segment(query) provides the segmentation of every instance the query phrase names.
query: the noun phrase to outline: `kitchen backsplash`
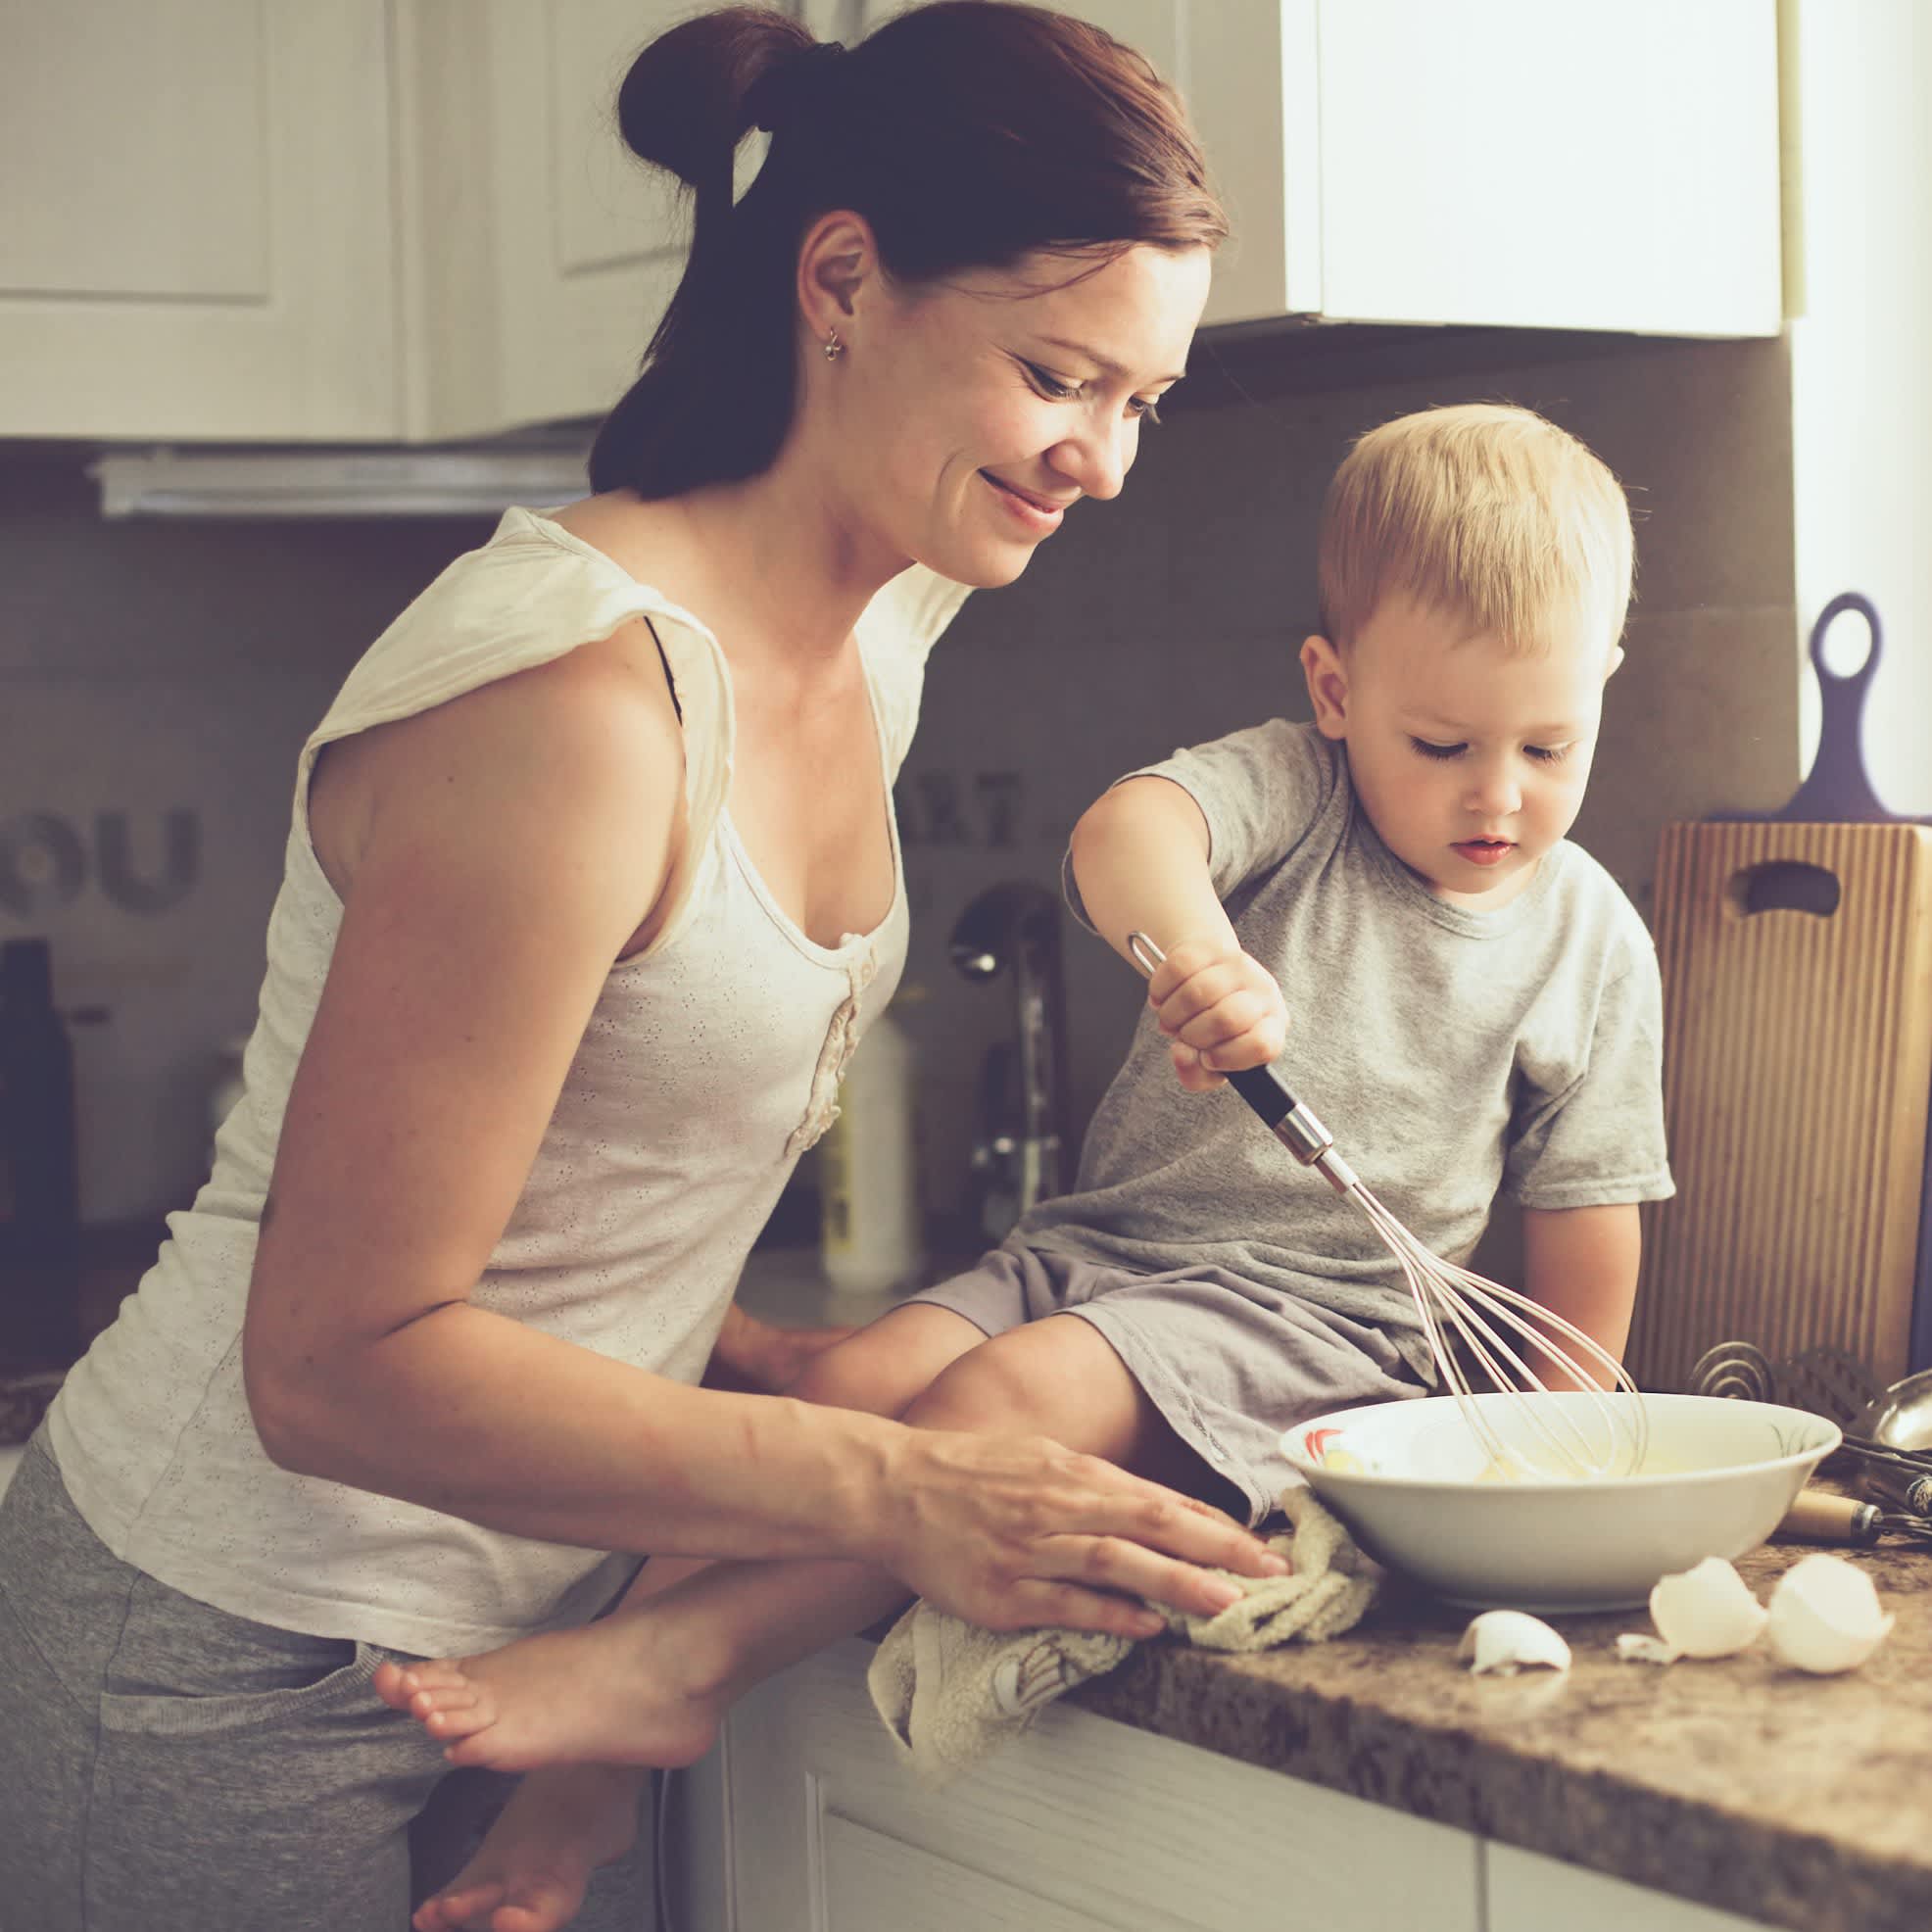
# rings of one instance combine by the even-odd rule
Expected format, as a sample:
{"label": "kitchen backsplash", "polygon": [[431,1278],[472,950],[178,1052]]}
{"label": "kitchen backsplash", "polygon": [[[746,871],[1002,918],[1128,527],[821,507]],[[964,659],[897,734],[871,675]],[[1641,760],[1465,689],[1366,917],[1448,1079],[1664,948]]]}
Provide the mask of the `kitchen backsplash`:
{"label": "kitchen backsplash", "polygon": [[[1140,462],[1119,503],[1081,505],[1014,588],[973,598],[932,660],[923,729],[898,788],[915,935],[909,973],[931,995],[903,1016],[921,1053],[928,1203],[945,1212],[961,1201],[982,1057],[1012,1026],[1010,983],[967,984],[944,958],[952,919],[980,888],[1009,876],[1052,881],[1072,819],[1113,777],[1175,748],[1273,714],[1307,715],[1294,651],[1314,621],[1313,533],[1322,488],[1353,434],[1405,409],[1482,397],[1525,402],[1579,432],[1626,481],[1638,509],[1639,596],[1579,836],[1645,904],[1658,830],[1668,819],[1780,802],[1796,782],[1798,738],[1788,377],[1782,344],[1438,336],[1349,349],[1295,341],[1196,348],[1193,399],[1145,435]],[[299,746],[361,650],[452,555],[487,535],[488,523],[101,524],[75,455],[42,448],[0,454],[0,936],[43,932],[53,942],[60,1003],[102,1015],[76,1030],[85,1216],[103,1222],[183,1203],[201,1177],[205,1099],[223,1038],[251,1024]],[[1065,949],[1075,1120],[1085,1121],[1115,1065],[1139,998],[1130,970],[1068,922]]]}

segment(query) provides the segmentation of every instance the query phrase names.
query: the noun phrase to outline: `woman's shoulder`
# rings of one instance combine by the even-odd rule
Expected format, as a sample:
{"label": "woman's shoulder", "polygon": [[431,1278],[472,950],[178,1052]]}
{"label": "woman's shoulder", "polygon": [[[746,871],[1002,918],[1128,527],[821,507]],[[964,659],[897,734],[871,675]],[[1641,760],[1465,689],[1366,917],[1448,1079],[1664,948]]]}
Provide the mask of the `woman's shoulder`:
{"label": "woman's shoulder", "polygon": [[671,825],[685,773],[682,735],[648,631],[636,624],[510,676],[488,680],[446,700],[368,727],[327,749],[309,796],[309,820],[315,850],[338,893],[360,869],[373,826],[385,822],[429,850],[453,836],[507,850],[510,835],[540,822],[557,846],[584,857],[608,826],[622,827],[622,845],[646,847],[645,828]]}
{"label": "woman's shoulder", "polygon": [[492,683],[567,656],[583,646],[662,617],[665,632],[702,630],[610,557],[544,513],[512,507],[487,542],[455,557],[377,638],[348,676],[312,743],[319,744],[440,705]]}

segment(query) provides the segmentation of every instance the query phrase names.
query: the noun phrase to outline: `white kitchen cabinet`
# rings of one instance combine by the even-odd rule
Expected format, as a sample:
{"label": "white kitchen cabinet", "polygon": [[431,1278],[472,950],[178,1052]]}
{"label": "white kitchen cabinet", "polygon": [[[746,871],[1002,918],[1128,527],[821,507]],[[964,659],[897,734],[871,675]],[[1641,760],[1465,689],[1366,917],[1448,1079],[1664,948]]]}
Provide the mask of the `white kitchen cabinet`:
{"label": "white kitchen cabinet", "polygon": [[1492,1843],[1485,1844],[1486,1932],[1773,1932],[1759,1921],[1677,1899],[1531,1853]]}
{"label": "white kitchen cabinet", "polygon": [[[678,0],[161,0],[134,10],[96,5],[7,9],[0,52],[0,436],[238,442],[450,440],[604,411],[628,383],[682,265],[685,232],[665,182],[623,153],[611,111],[617,82],[636,48],[691,8]],[[1207,314],[1209,323],[1280,318],[1517,325],[1674,333],[1775,334],[1780,325],[1774,1],[1547,0],[1071,0],[1144,52],[1187,94],[1235,222]],[[848,38],[891,9],[877,0],[786,0],[819,31]]]}
{"label": "white kitchen cabinet", "polygon": [[682,269],[687,230],[670,176],[630,157],[617,131],[614,97],[629,63],[645,42],[693,11],[683,0],[403,0],[397,15],[397,70],[407,379],[404,435],[416,440],[482,435],[509,426],[603,413],[634,380],[645,347]]}
{"label": "white kitchen cabinet", "polygon": [[1770,1927],[1062,1707],[1049,1708],[1034,1730],[939,1793],[924,1790],[897,1763],[863,1683],[873,1647],[857,1641],[837,1646],[760,1687],[733,1711],[717,1750],[686,1775],[670,1887],[683,1932],[1297,1932],[1314,1925],[1341,1932],[1772,1932]]}
{"label": "white kitchen cabinet", "polygon": [[7,7],[0,28],[0,435],[63,437],[386,437],[398,429],[387,23],[385,0],[177,0],[137,7],[90,4]]}
{"label": "white kitchen cabinet", "polygon": [[722,1752],[729,1827],[727,1925],[743,1932],[1223,1932],[1233,1925],[1264,1932],[1326,1924],[1341,1932],[1480,1932],[1475,1839],[1448,1828],[1063,1707],[1046,1712],[1037,1729],[940,1793],[922,1789],[898,1764],[864,1688],[871,1646],[851,1641],[764,1684],[731,1714]]}
{"label": "white kitchen cabinet", "polygon": [[614,92],[635,51],[693,8],[676,0],[165,0],[135,9],[95,3],[8,10],[0,47],[0,435],[240,442],[449,440],[604,411],[629,384],[682,265],[687,234],[666,177],[630,158],[615,131]]}
{"label": "white kitchen cabinet", "polygon": [[[1776,18],[1773,0],[1065,0],[1064,7],[1139,48],[1186,96],[1236,231],[1219,261],[1207,323],[1250,322],[1292,315],[1334,321],[1521,326],[1686,335],[1777,335],[1782,325]],[[870,21],[897,10],[889,0],[866,0]]]}

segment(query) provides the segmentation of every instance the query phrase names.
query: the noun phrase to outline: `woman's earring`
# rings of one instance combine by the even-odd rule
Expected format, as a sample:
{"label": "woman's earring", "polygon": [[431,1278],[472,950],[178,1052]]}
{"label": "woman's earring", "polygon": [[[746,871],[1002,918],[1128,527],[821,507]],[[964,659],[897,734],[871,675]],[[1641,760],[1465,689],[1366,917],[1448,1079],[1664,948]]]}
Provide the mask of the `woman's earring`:
{"label": "woman's earring", "polygon": [[822,349],[822,353],[827,361],[836,362],[845,352],[845,346],[835,327],[828,330]]}

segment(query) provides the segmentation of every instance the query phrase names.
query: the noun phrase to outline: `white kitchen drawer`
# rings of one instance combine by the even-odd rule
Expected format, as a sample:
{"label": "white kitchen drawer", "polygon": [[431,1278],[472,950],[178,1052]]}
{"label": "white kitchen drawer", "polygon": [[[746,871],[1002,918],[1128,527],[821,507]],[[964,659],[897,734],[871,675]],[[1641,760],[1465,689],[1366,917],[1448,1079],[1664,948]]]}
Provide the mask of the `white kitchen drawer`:
{"label": "white kitchen drawer", "polygon": [[1772,1932],[1759,1921],[1690,1903],[1535,1854],[1491,1842],[1485,1846],[1487,1913],[1485,1932]]}
{"label": "white kitchen drawer", "polygon": [[869,1829],[834,1812],[823,1817],[820,1836],[824,1923],[831,1927],[916,1926],[923,1932],[1114,1932],[1108,1922],[1050,1903],[1026,1890]]}
{"label": "white kitchen drawer", "polygon": [[1036,1730],[938,1794],[921,1788],[898,1764],[863,1685],[872,1647],[849,1641],[763,1685],[732,1713],[726,1744],[735,1925],[743,1932],[889,1932],[951,1924],[949,1918],[906,1917],[901,1901],[922,1870],[949,1911],[986,1904],[977,1925],[1000,1925],[1019,1898],[1032,1904],[1033,1925],[1140,1932],[1275,1932],[1325,1924],[1359,1932],[1478,1932],[1477,1841],[1468,1834],[1061,1706],[1046,1712]]}

